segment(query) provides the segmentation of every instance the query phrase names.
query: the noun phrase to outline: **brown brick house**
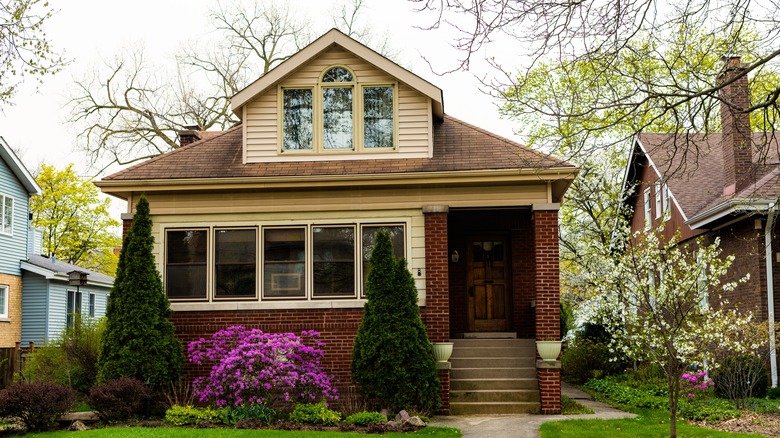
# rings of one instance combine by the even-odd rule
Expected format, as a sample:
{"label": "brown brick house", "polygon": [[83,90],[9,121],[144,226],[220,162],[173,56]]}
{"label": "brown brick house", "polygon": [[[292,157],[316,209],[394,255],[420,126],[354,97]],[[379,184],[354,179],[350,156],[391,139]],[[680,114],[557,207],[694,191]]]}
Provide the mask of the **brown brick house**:
{"label": "brown brick house", "polygon": [[231,104],[242,124],[221,133],[189,131],[181,133],[183,147],[102,179],[98,184],[104,192],[128,200],[130,210],[142,193],[148,197],[154,226],[156,259],[173,311],[177,334],[185,343],[237,323],[272,331],[318,330],[327,346],[325,361],[343,394],[351,387],[350,364],[352,344],[362,313],[366,261],[378,228],[390,230],[397,256],[405,256],[417,283],[422,318],[433,343],[457,339],[451,367],[441,369],[444,412],[559,412],[560,370],[542,363],[537,371],[533,339],[559,337],[559,314],[557,212],[564,193],[577,172],[572,165],[529,149],[444,114],[442,90],[333,29],[234,96]]}
{"label": "brown brick house", "polygon": [[[667,239],[678,231],[683,242],[702,236],[709,243],[719,236],[724,254],[733,254],[737,257],[728,274],[730,282],[750,274],[750,280],[724,296],[729,302],[754,313],[755,318],[761,321],[776,321],[775,310],[780,303],[780,243],[774,230],[777,222],[777,202],[780,195],[780,164],[777,159],[779,138],[775,133],[751,132],[749,114],[744,110],[750,107],[747,73],[738,57],[727,58],[718,80],[726,84],[720,92],[722,132],[688,135],[641,133],[635,138],[624,185],[632,193],[626,201],[632,209],[630,221],[632,233],[656,227],[665,219],[665,234]],[[774,353],[770,359],[772,386],[777,386],[777,366]],[[774,344],[774,336],[770,336],[770,345]]]}

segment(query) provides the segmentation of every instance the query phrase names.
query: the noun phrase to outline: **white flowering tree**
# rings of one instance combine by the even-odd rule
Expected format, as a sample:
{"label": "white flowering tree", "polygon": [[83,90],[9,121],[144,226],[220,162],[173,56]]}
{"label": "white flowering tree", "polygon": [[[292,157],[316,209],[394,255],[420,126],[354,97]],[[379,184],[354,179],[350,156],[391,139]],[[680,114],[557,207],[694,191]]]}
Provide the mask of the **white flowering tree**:
{"label": "white flowering tree", "polygon": [[612,335],[612,349],[634,359],[656,363],[664,369],[668,381],[670,412],[670,437],[676,437],[676,419],[680,388],[680,376],[690,364],[713,363],[714,345],[734,351],[746,351],[738,340],[730,339],[724,334],[748,325],[752,315],[741,314],[720,298],[720,292],[732,290],[747,279],[726,283],[721,281],[734,259],[734,255],[722,256],[718,239],[708,245],[701,239],[692,244],[680,244],[678,235],[668,242],[663,242],[663,229],[659,228],[627,240],[625,251],[604,260],[602,271],[593,271],[592,283],[598,287],[600,307],[606,314],[605,322]]}

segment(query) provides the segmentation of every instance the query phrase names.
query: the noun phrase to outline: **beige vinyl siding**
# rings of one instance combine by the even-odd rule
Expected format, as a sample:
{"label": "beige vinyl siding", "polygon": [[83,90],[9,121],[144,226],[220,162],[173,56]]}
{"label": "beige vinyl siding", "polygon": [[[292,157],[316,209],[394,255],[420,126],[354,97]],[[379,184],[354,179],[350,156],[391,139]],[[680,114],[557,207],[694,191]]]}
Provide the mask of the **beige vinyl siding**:
{"label": "beige vinyl siding", "polygon": [[[279,152],[279,87],[269,87],[266,92],[247,103],[244,121],[245,127],[245,159],[247,163],[293,161],[378,159],[383,158],[427,158],[433,151],[431,99],[405,84],[397,82],[396,78],[388,75],[364,60],[355,56],[339,47],[334,46],[313,59],[283,80],[278,86],[299,88],[315,85],[326,68],[335,65],[342,65],[351,69],[354,74],[357,84],[397,84],[398,113],[396,114],[397,122],[398,148],[394,151],[375,151],[334,153],[330,150],[328,154],[307,153],[283,154]],[[355,96],[359,95],[359,87],[355,87]]]}
{"label": "beige vinyl siding", "polygon": [[[174,228],[185,229],[203,228],[256,227],[291,226],[339,225],[360,223],[364,225],[377,224],[404,224],[406,228],[406,253],[409,269],[413,273],[419,293],[418,303],[425,305],[425,256],[424,217],[421,210],[407,209],[393,210],[351,212],[347,214],[340,212],[294,213],[255,213],[239,214],[233,213],[180,215],[172,214],[152,214],[155,258],[159,272],[164,275],[165,256],[164,252],[165,230]],[[362,307],[364,301],[359,299],[349,299],[290,301],[248,299],[235,302],[213,301],[212,290],[209,289],[210,302],[191,303],[173,302],[171,307],[175,310],[201,310],[221,308],[280,308],[341,306],[342,307]],[[213,278],[213,251],[210,247],[207,257],[208,278]],[[208,281],[208,287],[213,288],[212,281]],[[419,268],[421,275],[416,275]],[[263,260],[261,255],[257,260]]]}
{"label": "beige vinyl siding", "polygon": [[240,191],[201,193],[160,193],[148,192],[146,196],[154,207],[154,214],[201,214],[218,213],[228,211],[234,214],[260,212],[286,212],[341,211],[359,212],[363,210],[383,210],[405,208],[421,208],[425,205],[444,204],[452,208],[465,207],[516,207],[548,202],[547,184],[511,185],[497,185],[466,187],[429,187],[402,189],[394,188],[383,188],[352,190],[268,192],[261,194],[250,191]]}

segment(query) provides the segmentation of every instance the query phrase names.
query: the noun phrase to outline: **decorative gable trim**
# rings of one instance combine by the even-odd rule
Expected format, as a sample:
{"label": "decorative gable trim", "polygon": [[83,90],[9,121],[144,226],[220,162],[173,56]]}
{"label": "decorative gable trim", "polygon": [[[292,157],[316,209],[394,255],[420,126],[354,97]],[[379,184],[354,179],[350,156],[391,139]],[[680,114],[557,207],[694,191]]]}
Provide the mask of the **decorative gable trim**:
{"label": "decorative gable trim", "polygon": [[336,29],[332,29],[325,34],[271,70],[263,76],[239,92],[231,98],[232,111],[243,120],[244,114],[243,107],[256,96],[262,93],[296,70],[308,61],[335,44],[372,64],[377,68],[394,77],[430,98],[433,103],[433,114],[435,118],[442,119],[444,114],[442,90],[434,85],[400,66]]}

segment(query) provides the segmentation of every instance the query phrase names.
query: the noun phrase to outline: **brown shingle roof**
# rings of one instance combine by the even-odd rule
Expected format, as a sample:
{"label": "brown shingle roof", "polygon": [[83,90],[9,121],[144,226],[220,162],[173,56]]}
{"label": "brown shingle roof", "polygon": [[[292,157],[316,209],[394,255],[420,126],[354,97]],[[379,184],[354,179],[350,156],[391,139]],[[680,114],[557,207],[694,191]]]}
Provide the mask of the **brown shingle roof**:
{"label": "brown shingle roof", "polygon": [[718,133],[682,135],[649,133],[641,133],[638,138],[657,170],[667,181],[669,189],[686,216],[690,218],[730,200],[739,199],[770,199],[780,196],[780,171],[778,167],[778,143],[780,135],[767,135],[763,133],[753,133],[754,150],[753,155],[755,178],[756,182],[733,196],[723,196],[723,156],[721,144],[722,134]]}
{"label": "brown shingle roof", "polygon": [[493,134],[447,115],[443,122],[435,124],[433,158],[357,160],[304,162],[242,163],[242,128],[238,126],[217,135],[211,135],[199,141],[159,156],[104,178],[104,180],[126,181],[156,179],[229,178],[363,174],[384,174],[418,172],[460,171],[494,169],[542,169],[554,167],[574,167],[568,163]]}

